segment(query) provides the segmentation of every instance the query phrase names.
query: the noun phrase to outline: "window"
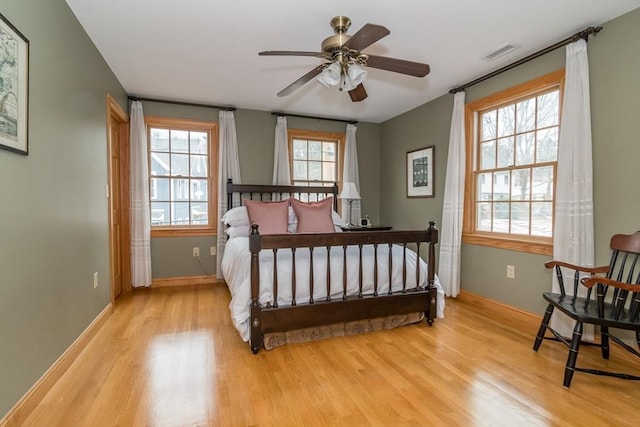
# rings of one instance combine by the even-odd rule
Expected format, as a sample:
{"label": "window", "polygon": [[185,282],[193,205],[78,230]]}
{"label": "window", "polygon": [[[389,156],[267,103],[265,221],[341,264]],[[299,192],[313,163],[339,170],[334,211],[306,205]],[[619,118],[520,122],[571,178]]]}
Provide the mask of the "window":
{"label": "window", "polygon": [[336,182],[340,181],[344,142],[344,134],[292,130],[288,130],[292,183],[296,185],[313,186],[319,185],[324,186],[331,186]]}
{"label": "window", "polygon": [[469,243],[550,255],[552,251],[555,185],[563,78],[565,71],[558,71],[467,105],[467,184],[463,241]]}
{"label": "window", "polygon": [[216,231],[217,186],[216,182],[217,146],[217,123],[156,117],[146,117],[149,149],[149,179],[152,234],[156,236],[178,234],[189,235],[208,234]]}

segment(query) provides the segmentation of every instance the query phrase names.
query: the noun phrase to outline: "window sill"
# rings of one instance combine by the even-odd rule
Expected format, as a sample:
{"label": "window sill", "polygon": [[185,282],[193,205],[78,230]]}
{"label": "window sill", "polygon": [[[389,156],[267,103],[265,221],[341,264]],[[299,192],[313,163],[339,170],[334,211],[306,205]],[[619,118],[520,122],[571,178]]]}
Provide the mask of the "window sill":
{"label": "window sill", "polygon": [[212,228],[194,227],[175,228],[164,227],[166,228],[159,227],[155,227],[151,229],[151,237],[165,237],[188,236],[209,236],[217,234],[217,229]]}
{"label": "window sill", "polygon": [[552,239],[548,238],[540,238],[518,239],[510,236],[500,237],[493,235],[490,236],[481,234],[463,233],[462,240],[463,243],[497,248],[550,256],[553,256],[553,248]]}

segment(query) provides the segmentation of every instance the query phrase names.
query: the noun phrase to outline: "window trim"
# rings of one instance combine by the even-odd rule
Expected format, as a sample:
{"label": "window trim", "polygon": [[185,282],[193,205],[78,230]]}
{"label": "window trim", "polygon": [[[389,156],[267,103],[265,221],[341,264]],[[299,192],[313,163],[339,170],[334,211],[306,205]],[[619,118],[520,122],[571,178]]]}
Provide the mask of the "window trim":
{"label": "window trim", "polygon": [[[476,132],[477,112],[511,103],[523,97],[555,87],[559,87],[560,103],[559,120],[561,120],[565,70],[561,69],[480,99],[465,105],[466,164],[465,179],[463,227],[462,239],[463,243],[551,256],[553,252],[553,238],[484,232],[475,231],[476,215],[475,207],[476,187],[474,170],[476,166]],[[555,222],[555,194],[556,188],[554,184],[554,216],[552,221]]]}
{"label": "window trim", "polygon": [[[185,129],[197,131],[205,131],[209,133],[209,175],[207,184],[209,188],[208,213],[209,222],[207,225],[151,226],[151,237],[192,236],[215,235],[218,231],[217,223],[218,187],[218,123],[205,121],[156,116],[145,116],[145,120],[147,139],[149,141],[150,127],[170,129]],[[147,141],[147,150],[150,166],[151,158],[150,154],[151,150],[150,143]],[[152,175],[149,172],[149,183]]]}
{"label": "window trim", "polygon": [[338,157],[336,164],[337,170],[337,182],[340,189],[342,188],[342,177],[344,160],[345,140],[345,134],[339,133],[293,129],[287,129],[289,160],[289,166],[291,177],[291,181],[294,182],[293,175],[293,138],[322,141],[337,141],[338,147],[337,153]]}

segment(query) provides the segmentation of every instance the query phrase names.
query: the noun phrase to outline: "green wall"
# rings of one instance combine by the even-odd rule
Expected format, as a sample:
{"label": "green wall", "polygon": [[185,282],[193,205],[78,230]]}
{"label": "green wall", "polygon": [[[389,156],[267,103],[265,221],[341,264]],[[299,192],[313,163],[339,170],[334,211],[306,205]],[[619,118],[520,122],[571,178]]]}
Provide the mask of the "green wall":
{"label": "green wall", "polygon": [[[276,117],[269,112],[243,109],[238,109],[235,113],[235,117],[242,183],[270,183],[272,179],[274,144]],[[151,243],[152,261],[152,275],[154,279],[163,278],[197,276],[216,273],[216,256],[211,256],[209,248],[216,245],[215,235],[191,237],[161,237],[153,238]],[[373,223],[378,223],[380,216],[379,208],[380,202],[379,174],[380,166],[380,125],[369,123],[358,123],[357,136],[358,157],[363,214],[368,214]],[[144,115],[171,117],[213,121],[218,122],[218,109],[176,105],[143,101]],[[287,117],[288,129],[297,129],[336,133],[345,133],[346,124],[341,122],[294,117]],[[199,247],[204,269],[192,255],[192,247]]]}
{"label": "green wall", "polygon": [[[382,124],[380,156],[383,160],[380,175],[380,189],[383,196],[380,208],[381,214],[381,222],[386,225],[390,225],[397,229],[427,229],[429,221],[435,221],[437,227],[441,225],[444,184],[448,152],[449,126],[453,104],[453,96],[443,96]],[[434,145],[434,179],[435,189],[433,198],[406,198],[406,160],[407,152]]]}
{"label": "green wall", "polygon": [[[104,194],[107,181],[106,96],[109,92],[122,106],[126,106],[126,94],[63,0],[32,1],[18,0],[0,0],[0,12],[30,40],[29,111],[29,156],[23,156],[0,149],[0,419],[9,410],[110,302],[110,289],[108,233],[108,202]],[[93,272],[99,272],[100,286],[93,288]]]}
{"label": "green wall", "polygon": [[[616,233],[630,233],[639,229],[640,195],[639,139],[640,91],[640,8],[602,25],[604,29],[595,37],[590,38],[588,46],[590,73],[594,170],[594,201],[596,264],[606,264],[609,256],[608,246],[610,237]],[[380,186],[384,195],[381,210],[382,221],[396,226],[403,224],[414,226],[424,217],[441,223],[442,201],[453,96],[446,95],[382,124],[381,158],[386,160],[382,166]],[[551,275],[542,264],[550,257],[466,244],[462,244],[461,289],[536,313],[541,313],[544,308],[541,293],[550,289]],[[436,197],[432,199],[407,199],[403,197],[405,185],[402,180],[405,169],[403,152],[432,144],[436,145]],[[491,94],[564,67],[566,49],[560,49],[472,87],[467,90],[466,101],[470,102]],[[515,265],[516,280],[506,279],[506,264]]]}
{"label": "green wall", "polygon": [[[0,395],[0,418],[5,414],[109,303],[108,204],[103,192],[107,181],[106,96],[108,92],[126,109],[126,94],[63,0],[2,0],[0,11],[31,41],[30,70],[30,154],[26,157],[0,150]],[[637,231],[640,206],[639,130],[640,102],[640,9],[605,24],[603,32],[589,41],[594,162],[594,188],[597,262],[602,263],[608,258],[608,239],[613,233]],[[453,96],[446,95],[382,124],[359,123],[357,137],[363,214],[368,214],[374,224],[387,224],[399,228],[424,228],[431,219],[440,226]],[[540,293],[550,288],[550,274],[541,266],[547,257],[463,244],[462,263],[462,288],[539,314],[542,309]],[[240,109],[235,113],[243,182],[271,182],[275,117],[268,112]],[[153,278],[196,276],[204,273],[191,254],[191,247],[199,246],[207,273],[215,273],[215,258],[207,254],[216,240],[211,236],[152,239]],[[406,199],[406,151],[435,145],[435,198]],[[559,50],[468,90],[468,102],[564,66],[564,50]],[[217,121],[217,110],[144,102],[145,114]],[[292,128],[344,133],[344,123],[290,117],[287,124]],[[505,264],[516,265],[516,280],[505,279]],[[99,272],[101,285],[93,290],[93,272]]]}

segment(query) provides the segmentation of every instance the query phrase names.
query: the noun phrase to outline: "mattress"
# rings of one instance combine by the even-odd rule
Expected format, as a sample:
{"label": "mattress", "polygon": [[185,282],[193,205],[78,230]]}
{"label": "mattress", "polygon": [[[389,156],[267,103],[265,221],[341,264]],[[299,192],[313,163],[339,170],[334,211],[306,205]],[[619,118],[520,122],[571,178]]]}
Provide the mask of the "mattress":
{"label": "mattress", "polygon": [[[222,263],[222,272],[231,294],[230,310],[233,323],[244,341],[248,341],[250,333],[249,325],[251,298],[251,285],[249,237],[233,237],[228,240],[225,247]],[[363,265],[363,295],[373,295],[374,260],[378,269],[378,294],[385,294],[389,288],[389,274],[388,269],[389,245],[379,245],[376,259],[373,245],[364,245],[362,249]],[[280,248],[277,253],[278,305],[290,305],[292,297],[292,251]],[[309,249],[297,249],[295,254],[296,264],[296,304],[309,302],[310,293],[309,278],[310,253]],[[274,303],[273,283],[273,250],[263,250],[260,254],[260,280],[259,303],[265,305]],[[326,298],[327,254],[325,248],[316,248],[313,253],[314,300],[318,301]],[[341,297],[343,292],[343,247],[333,247],[330,252],[331,287],[330,292],[332,299]],[[427,284],[427,263],[407,248],[406,253],[406,289],[416,288],[416,262],[420,262],[420,276],[418,280],[420,287]],[[357,295],[359,291],[359,247],[350,245],[347,249],[347,295]],[[394,244],[391,248],[393,258],[391,281],[392,291],[401,291],[403,286],[403,247]],[[436,275],[433,282],[437,288],[437,317],[443,317],[444,303],[444,292]]]}

